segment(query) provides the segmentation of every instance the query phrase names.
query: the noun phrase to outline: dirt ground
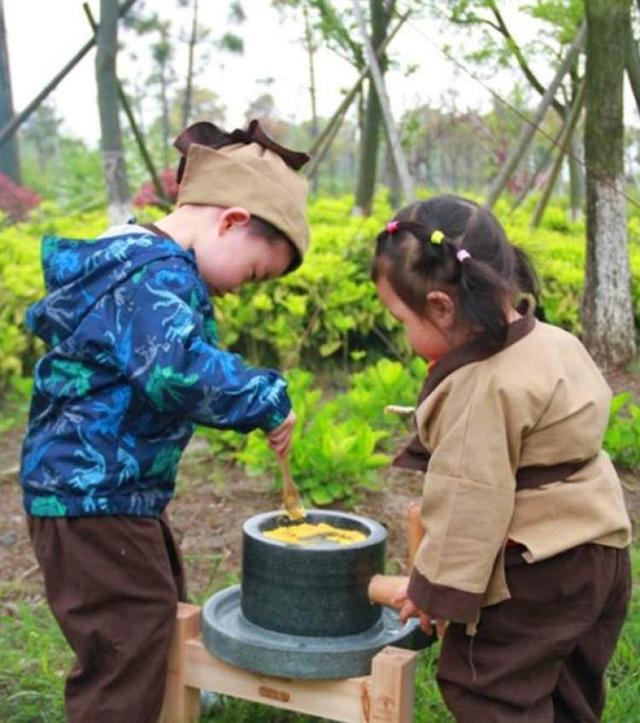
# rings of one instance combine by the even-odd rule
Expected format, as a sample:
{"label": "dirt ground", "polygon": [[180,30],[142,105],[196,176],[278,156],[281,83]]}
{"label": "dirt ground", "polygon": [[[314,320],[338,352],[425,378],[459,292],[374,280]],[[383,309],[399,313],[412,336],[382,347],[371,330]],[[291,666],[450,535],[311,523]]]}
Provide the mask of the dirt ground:
{"label": "dirt ground", "polygon": [[[249,477],[238,467],[219,468],[203,441],[196,438],[187,449],[180,466],[177,495],[168,509],[172,525],[184,556],[191,596],[197,600],[237,580],[241,551],[241,528],[243,521],[252,515],[279,507],[279,493],[273,490],[272,480],[262,477]],[[0,599],[0,614],[11,612],[18,600],[38,601],[43,595],[42,578],[32,553],[22,509],[20,489],[17,479],[18,456],[22,433],[16,431],[4,436],[0,456]],[[364,492],[362,502],[356,506],[355,512],[375,518],[387,527],[389,533],[387,555],[389,572],[402,571],[406,553],[405,520],[408,503],[419,498],[422,484],[421,474],[390,470],[381,475],[380,490]]]}
{"label": "dirt ground", "polygon": [[[243,521],[254,514],[279,507],[279,494],[274,490],[271,478],[247,476],[240,467],[217,464],[203,440],[196,436],[185,452],[180,466],[177,495],[167,511],[184,556],[191,596],[199,601],[215,590],[237,581],[241,554],[241,529]],[[25,522],[17,478],[19,454],[23,431],[15,429],[2,435],[0,456],[0,614],[11,612],[17,600],[39,600],[43,594],[42,578],[32,553]],[[388,468],[380,474],[380,488],[375,491],[365,490],[355,512],[378,519],[388,530],[387,564],[389,573],[403,572],[407,553],[405,526],[407,504],[420,498],[422,475]],[[640,473],[620,470],[628,506],[634,522],[640,521]],[[614,392],[629,391],[640,401],[640,375],[618,372],[609,376],[608,380]]]}
{"label": "dirt ground", "polygon": [[[198,602],[215,590],[237,581],[241,550],[241,527],[244,520],[256,513],[277,508],[280,496],[275,492],[269,479],[249,477],[236,467],[217,468],[205,444],[197,439],[186,451],[180,468],[178,493],[169,508],[170,519],[184,555],[191,595]],[[22,509],[17,469],[21,432],[15,431],[4,436],[0,457],[0,492],[2,503],[0,510],[0,614],[11,613],[18,600],[38,601],[43,596],[42,578],[32,553]],[[408,503],[419,498],[422,484],[421,474],[389,470],[381,474],[380,489],[374,492],[366,491],[355,512],[375,518],[387,527],[389,534],[387,557],[389,572],[402,572],[406,556],[405,520]],[[621,472],[629,507],[635,520],[640,519],[640,475]]]}

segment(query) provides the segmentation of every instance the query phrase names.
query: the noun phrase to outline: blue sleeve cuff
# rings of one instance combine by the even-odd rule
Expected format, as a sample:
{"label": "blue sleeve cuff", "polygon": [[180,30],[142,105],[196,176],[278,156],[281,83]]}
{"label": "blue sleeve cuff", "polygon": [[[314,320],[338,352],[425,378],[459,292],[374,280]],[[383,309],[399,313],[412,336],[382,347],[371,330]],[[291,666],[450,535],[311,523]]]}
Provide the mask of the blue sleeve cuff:
{"label": "blue sleeve cuff", "polygon": [[292,405],[286,389],[283,389],[279,396],[276,407],[276,408],[267,414],[264,421],[260,426],[261,429],[267,433],[274,430],[282,424],[292,410]]}

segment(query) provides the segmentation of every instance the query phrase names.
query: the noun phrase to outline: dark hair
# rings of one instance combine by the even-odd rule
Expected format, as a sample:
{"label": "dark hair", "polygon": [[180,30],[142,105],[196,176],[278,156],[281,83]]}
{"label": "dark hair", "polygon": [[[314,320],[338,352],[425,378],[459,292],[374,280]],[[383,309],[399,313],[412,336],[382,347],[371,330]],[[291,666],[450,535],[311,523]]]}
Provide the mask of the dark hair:
{"label": "dark hair", "polygon": [[260,217],[252,215],[250,219],[249,226],[250,231],[253,235],[264,239],[270,244],[275,244],[284,241],[289,245],[292,256],[292,260],[285,272],[286,275],[299,267],[301,262],[301,257],[298,250],[286,235],[281,232],[277,227]]}
{"label": "dark hair", "polygon": [[[534,268],[524,252],[510,244],[502,227],[490,210],[464,198],[451,195],[445,195],[409,205],[396,214],[397,228],[383,231],[377,238],[371,278],[375,281],[383,274],[395,292],[405,304],[420,316],[427,316],[426,296],[432,290],[442,290],[451,294],[456,301],[458,320],[473,329],[484,331],[496,345],[503,345],[506,336],[507,322],[504,307],[505,298],[523,291],[537,301],[539,286]],[[470,255],[460,261],[457,255],[462,248]],[[437,230],[444,238],[434,235]]]}

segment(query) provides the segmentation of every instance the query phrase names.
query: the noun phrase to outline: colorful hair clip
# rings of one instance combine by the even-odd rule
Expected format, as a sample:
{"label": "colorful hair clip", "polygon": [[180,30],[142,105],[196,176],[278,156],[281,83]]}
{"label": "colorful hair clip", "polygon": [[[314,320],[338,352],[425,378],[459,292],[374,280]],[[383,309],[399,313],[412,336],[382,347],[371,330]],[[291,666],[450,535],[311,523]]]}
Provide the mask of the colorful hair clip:
{"label": "colorful hair clip", "polygon": [[461,264],[466,260],[472,258],[471,254],[466,250],[465,249],[461,249],[457,251],[456,256],[458,260]]}
{"label": "colorful hair clip", "polygon": [[391,221],[386,224],[386,229],[389,234],[393,234],[398,230],[399,226],[399,222],[397,221]]}
{"label": "colorful hair clip", "polygon": [[445,234],[440,230],[434,230],[431,235],[430,239],[431,243],[439,245],[445,240]]}

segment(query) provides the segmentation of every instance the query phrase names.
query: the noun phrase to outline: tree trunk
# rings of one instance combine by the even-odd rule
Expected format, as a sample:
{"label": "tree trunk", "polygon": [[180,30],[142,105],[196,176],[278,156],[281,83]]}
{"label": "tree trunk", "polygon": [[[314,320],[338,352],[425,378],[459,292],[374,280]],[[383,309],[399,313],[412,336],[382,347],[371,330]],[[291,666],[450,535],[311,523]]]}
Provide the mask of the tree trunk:
{"label": "tree trunk", "polygon": [[[0,146],[2,146],[6,139],[12,136],[17,130],[40,106],[43,102],[59,84],[96,44],[96,35],[86,42],[54,77],[23,110],[14,116],[10,122],[0,127]],[[123,17],[137,0],[127,0],[120,6],[119,13],[119,17]]]}
{"label": "tree trunk", "polygon": [[[317,107],[317,91],[315,73],[315,49],[307,4],[303,4],[304,32],[304,43],[307,54],[309,77],[309,90],[311,110],[311,139],[312,143],[316,140],[319,130]],[[315,173],[311,181],[311,188],[313,195],[317,195],[319,186],[319,177]]]}
{"label": "tree trunk", "polygon": [[[4,128],[14,117],[10,72],[4,13],[3,0],[0,0],[0,128]],[[21,184],[21,177],[18,150],[18,143],[16,135],[11,135],[0,147],[0,173],[4,174],[17,184]]]}
{"label": "tree trunk", "polygon": [[195,48],[197,43],[198,29],[198,0],[193,0],[193,13],[192,26],[188,49],[188,63],[185,92],[182,113],[182,128],[185,128],[189,122],[191,112],[195,55]]}
{"label": "tree trunk", "polygon": [[[370,74],[368,84],[365,114],[360,145],[360,152],[358,178],[353,212],[357,215],[369,216],[372,211],[373,201],[377,171],[378,150],[382,123],[382,111],[374,83]],[[385,39],[387,24],[382,0],[370,0],[372,36],[372,46],[378,49]],[[384,54],[379,60],[383,74],[386,69]]]}
{"label": "tree trunk", "polygon": [[605,368],[619,368],[630,362],[635,356],[635,334],[630,282],[630,268],[627,241],[626,206],[624,196],[624,168],[623,83],[625,63],[625,43],[619,40],[627,37],[630,14],[630,0],[585,0],[588,35],[587,39],[585,148],[587,171],[587,246],[585,284],[581,313],[585,345],[598,364]]}
{"label": "tree trunk", "polygon": [[114,0],[100,0],[100,20],[97,36],[96,74],[101,131],[101,144],[108,199],[109,221],[113,224],[123,223],[131,214],[131,209],[119,116],[118,84],[116,74],[118,2]]}

